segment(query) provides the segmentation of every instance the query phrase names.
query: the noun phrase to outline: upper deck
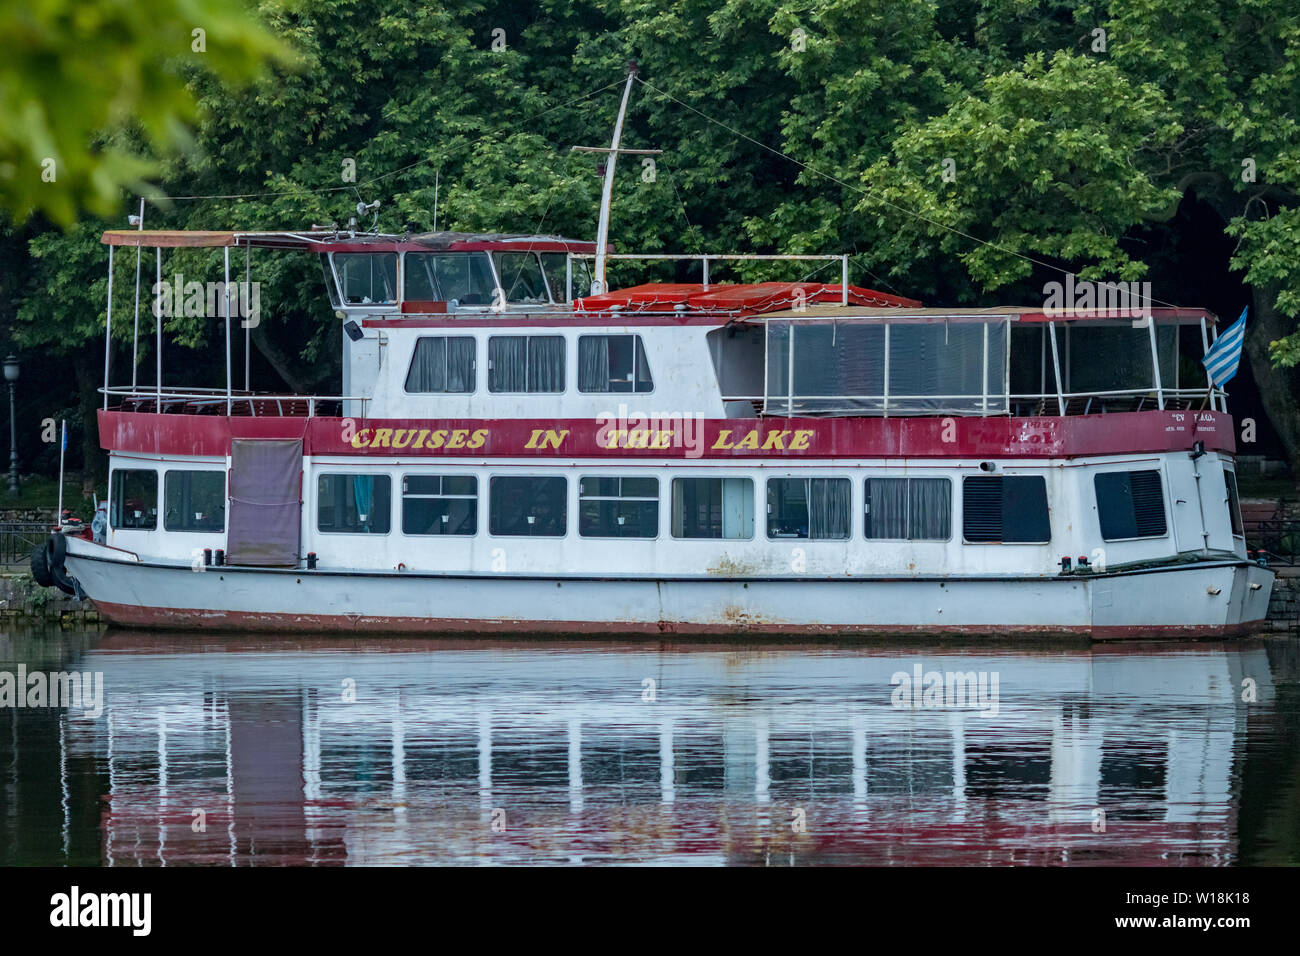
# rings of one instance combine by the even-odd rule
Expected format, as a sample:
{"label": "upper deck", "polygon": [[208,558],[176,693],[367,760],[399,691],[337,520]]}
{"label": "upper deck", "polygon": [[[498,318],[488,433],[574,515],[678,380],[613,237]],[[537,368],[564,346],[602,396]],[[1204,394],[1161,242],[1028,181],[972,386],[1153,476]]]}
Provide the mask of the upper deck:
{"label": "upper deck", "polygon": [[[111,247],[152,249],[159,278],[169,249],[222,248],[225,264],[221,309],[226,322],[227,388],[206,390],[158,384],[147,386],[114,387],[106,360],[105,406],[129,411],[264,417],[336,415],[412,419],[597,418],[623,403],[654,414],[726,418],[769,417],[1066,416],[1149,410],[1226,409],[1225,396],[1202,376],[1183,381],[1210,345],[1216,318],[1195,308],[1050,310],[1037,306],[949,309],[847,284],[848,260],[842,257],[702,256],[704,283],[650,283],[592,296],[586,264],[596,245],[552,236],[444,233],[385,235],[317,232],[108,232],[102,240]],[[244,388],[236,388],[232,366],[232,306],[240,284],[230,282],[230,251],[283,248],[320,256],[327,293],[340,327],[344,369],[338,394],[319,396],[260,393],[251,387],[246,356]],[[708,264],[722,258],[841,259],[841,282],[710,283]]]}

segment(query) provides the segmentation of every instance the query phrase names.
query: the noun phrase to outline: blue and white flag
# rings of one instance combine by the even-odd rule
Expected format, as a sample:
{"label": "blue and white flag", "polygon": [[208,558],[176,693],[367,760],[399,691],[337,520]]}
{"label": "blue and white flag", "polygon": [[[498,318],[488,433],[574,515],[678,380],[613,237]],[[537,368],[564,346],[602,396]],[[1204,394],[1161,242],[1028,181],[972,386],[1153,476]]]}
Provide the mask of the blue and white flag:
{"label": "blue and white flag", "polygon": [[1222,387],[1236,375],[1240,360],[1244,339],[1247,309],[1243,309],[1240,318],[1219,336],[1202,360],[1208,374],[1215,385]]}

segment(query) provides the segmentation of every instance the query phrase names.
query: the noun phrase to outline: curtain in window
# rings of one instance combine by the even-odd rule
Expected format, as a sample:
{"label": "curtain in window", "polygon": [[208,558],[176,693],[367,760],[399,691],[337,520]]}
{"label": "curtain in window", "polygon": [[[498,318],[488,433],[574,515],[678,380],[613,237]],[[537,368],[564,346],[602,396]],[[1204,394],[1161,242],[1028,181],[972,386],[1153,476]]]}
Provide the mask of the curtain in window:
{"label": "curtain in window", "polygon": [[490,390],[496,392],[525,392],[527,371],[528,339],[523,336],[498,336],[489,338],[490,382]]}
{"label": "curtain in window", "polygon": [[447,392],[447,351],[448,339],[441,337],[425,337],[418,340],[408,377],[406,388],[407,392]]}
{"label": "curtain in window", "polygon": [[370,476],[352,476],[353,493],[358,515],[359,526],[368,532],[370,529],[370,522],[373,516],[374,478]]}
{"label": "curtain in window", "polygon": [[921,540],[946,540],[950,537],[951,517],[951,482],[946,478],[926,478],[910,480],[910,538]]}
{"label": "curtain in window", "polygon": [[455,337],[447,339],[447,369],[445,391],[450,392],[472,392],[475,386],[474,379],[475,340],[470,337]]}
{"label": "curtain in window", "polygon": [[606,336],[582,336],[579,340],[579,390],[583,392],[606,392],[610,390],[609,348]]}
{"label": "curtain in window", "polygon": [[850,485],[848,479],[836,479],[814,478],[811,482],[808,511],[809,515],[809,534],[812,539],[841,539],[850,537]]}
{"label": "curtain in window", "polygon": [[563,392],[564,382],[564,338],[556,336],[536,336],[530,338],[527,359],[527,392]]}
{"label": "curtain in window", "polygon": [[869,521],[870,537],[885,539],[907,539],[907,479],[895,478],[874,478],[869,480],[868,496],[870,504]]}

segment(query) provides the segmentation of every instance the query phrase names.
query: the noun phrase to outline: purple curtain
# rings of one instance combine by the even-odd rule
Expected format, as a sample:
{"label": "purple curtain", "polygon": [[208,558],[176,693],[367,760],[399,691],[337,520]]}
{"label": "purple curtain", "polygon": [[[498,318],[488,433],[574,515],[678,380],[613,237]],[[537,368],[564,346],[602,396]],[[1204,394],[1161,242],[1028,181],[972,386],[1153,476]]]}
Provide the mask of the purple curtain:
{"label": "purple curtain", "polygon": [[300,496],[303,453],[301,440],[234,439],[232,443],[232,462],[229,480],[230,505],[226,560],[229,564],[264,566],[296,566],[299,559],[300,543],[301,501]]}

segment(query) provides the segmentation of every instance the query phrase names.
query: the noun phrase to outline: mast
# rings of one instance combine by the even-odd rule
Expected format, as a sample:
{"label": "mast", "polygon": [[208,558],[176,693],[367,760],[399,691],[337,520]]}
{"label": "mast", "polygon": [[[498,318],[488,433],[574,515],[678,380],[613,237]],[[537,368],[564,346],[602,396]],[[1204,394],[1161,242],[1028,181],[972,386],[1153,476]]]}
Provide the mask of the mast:
{"label": "mast", "polygon": [[571,147],[575,151],[608,153],[605,169],[596,243],[594,279],[591,285],[590,294],[600,294],[606,291],[606,249],[608,237],[609,217],[617,156],[621,153],[638,154],[660,154],[662,150],[620,150],[623,127],[632,86],[638,72],[636,60],[628,63],[628,74],[618,114],[610,148],[588,147]]}

